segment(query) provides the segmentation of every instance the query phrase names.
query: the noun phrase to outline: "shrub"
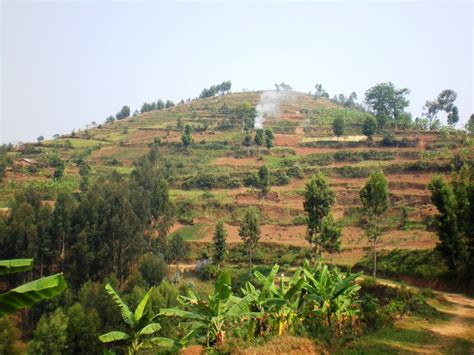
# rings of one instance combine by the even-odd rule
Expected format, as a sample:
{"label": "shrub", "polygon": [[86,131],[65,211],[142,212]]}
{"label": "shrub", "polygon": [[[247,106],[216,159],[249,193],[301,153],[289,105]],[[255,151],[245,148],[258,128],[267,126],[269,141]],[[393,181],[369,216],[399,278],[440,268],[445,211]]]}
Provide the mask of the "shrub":
{"label": "shrub", "polygon": [[385,131],[381,143],[384,146],[392,146],[396,145],[397,142],[396,137],[394,133],[390,131]]}
{"label": "shrub", "polygon": [[147,283],[151,286],[160,284],[162,280],[166,277],[168,269],[167,263],[165,261],[162,255],[156,255],[152,253],[147,253],[140,258],[139,267],[140,272],[143,277]]}

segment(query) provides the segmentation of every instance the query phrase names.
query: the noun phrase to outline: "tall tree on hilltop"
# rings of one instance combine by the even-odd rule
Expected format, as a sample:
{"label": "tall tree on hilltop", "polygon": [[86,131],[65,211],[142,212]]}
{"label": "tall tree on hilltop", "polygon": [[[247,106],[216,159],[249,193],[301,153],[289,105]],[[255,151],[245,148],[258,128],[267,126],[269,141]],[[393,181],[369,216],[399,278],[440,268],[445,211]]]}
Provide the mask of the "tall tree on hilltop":
{"label": "tall tree on hilltop", "polygon": [[361,189],[359,194],[362,205],[362,216],[366,234],[372,247],[373,257],[373,276],[376,277],[377,257],[377,252],[376,248],[378,239],[382,233],[381,228],[381,216],[385,213],[388,208],[389,197],[387,180],[381,170],[375,170],[369,177],[365,184]]}
{"label": "tall tree on hilltop", "polygon": [[379,83],[365,92],[365,101],[375,114],[378,117],[386,116],[386,117],[394,119],[398,114],[402,113],[409,104],[409,100],[405,97],[410,93],[410,89],[404,88],[400,89],[396,88],[392,82],[386,83]]}

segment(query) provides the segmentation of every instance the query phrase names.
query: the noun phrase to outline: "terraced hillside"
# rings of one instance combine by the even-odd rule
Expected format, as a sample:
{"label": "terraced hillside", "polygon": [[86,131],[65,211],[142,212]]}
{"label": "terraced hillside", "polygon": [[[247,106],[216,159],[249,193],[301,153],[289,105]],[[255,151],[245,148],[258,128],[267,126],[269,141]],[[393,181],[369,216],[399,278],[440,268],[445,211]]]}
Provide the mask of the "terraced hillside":
{"label": "terraced hillside", "polygon": [[[339,263],[352,264],[363,256],[368,246],[359,223],[359,190],[372,168],[380,167],[389,180],[391,207],[385,219],[384,233],[379,244],[383,249],[404,248],[431,248],[437,243],[437,236],[430,227],[431,217],[435,212],[427,186],[433,173],[449,174],[456,156],[470,160],[474,154],[464,133],[453,131],[433,132],[391,128],[396,140],[383,139],[382,133],[377,134],[371,143],[362,134],[362,124],[367,114],[355,108],[345,108],[329,100],[300,93],[290,93],[278,102],[275,112],[266,117],[263,128],[272,128],[275,135],[274,146],[269,150],[254,144],[249,147],[242,144],[245,136],[241,123],[234,115],[235,108],[245,102],[255,106],[259,103],[261,92],[244,92],[196,100],[158,111],[149,112],[111,123],[100,125],[39,143],[25,145],[7,154],[15,163],[6,173],[1,186],[0,201],[1,207],[6,207],[15,190],[30,183],[47,192],[53,201],[55,192],[61,189],[78,190],[80,177],[75,163],[79,159],[86,159],[92,167],[93,177],[116,170],[127,175],[133,170],[133,162],[148,152],[153,144],[159,147],[161,168],[169,181],[171,195],[177,209],[177,220],[170,233],[179,231],[185,238],[198,242],[211,242],[216,219],[224,219],[229,234],[228,243],[239,243],[238,228],[245,206],[255,205],[260,209],[263,221],[261,241],[300,246],[306,246],[303,212],[303,191],[306,180],[317,170],[325,172],[337,194],[337,203],[334,210],[335,216],[343,228],[342,252],[334,257]],[[271,170],[272,186],[270,194],[263,200],[252,185],[258,168],[264,164]],[[57,181],[52,178],[53,169],[47,165],[46,154],[55,150],[67,163],[64,176]],[[334,117],[343,116],[347,123],[344,137],[337,139],[333,134],[331,127]],[[189,124],[192,128],[193,143],[186,148],[181,142],[184,127]]]}

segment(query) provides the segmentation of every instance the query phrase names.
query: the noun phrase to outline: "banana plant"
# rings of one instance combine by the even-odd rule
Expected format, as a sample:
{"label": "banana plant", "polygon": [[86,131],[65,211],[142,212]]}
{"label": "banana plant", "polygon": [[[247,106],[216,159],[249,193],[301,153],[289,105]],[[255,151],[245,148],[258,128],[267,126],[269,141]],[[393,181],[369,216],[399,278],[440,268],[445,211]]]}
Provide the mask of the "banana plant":
{"label": "banana plant", "polygon": [[246,319],[251,316],[247,299],[232,295],[230,274],[227,272],[223,272],[216,281],[214,290],[206,299],[202,299],[189,289],[186,296],[178,295],[178,300],[182,306],[168,309],[162,309],[160,315],[179,317],[184,320],[183,324],[190,329],[198,342],[205,344],[208,348],[212,345],[220,345],[224,343],[226,332],[232,322],[241,321]]}
{"label": "banana plant", "polygon": [[173,340],[168,338],[154,336],[161,328],[160,324],[156,321],[157,315],[153,316],[149,314],[146,308],[153,288],[148,291],[139,303],[134,312],[132,312],[124,301],[120,297],[110,284],[106,284],[105,288],[107,292],[112,298],[120,310],[123,322],[127,325],[130,330],[129,333],[121,331],[112,331],[99,336],[99,340],[104,343],[116,342],[118,341],[128,343],[128,354],[134,354],[143,349],[148,349],[158,347],[173,349],[178,349],[184,347],[191,335],[189,334],[179,342]]}
{"label": "banana plant", "polygon": [[303,285],[306,308],[306,312],[309,317],[315,316],[320,318],[329,325],[339,326],[345,321],[352,318],[356,313],[354,305],[357,299],[357,293],[360,287],[355,281],[358,276],[362,273],[352,274],[349,273],[345,274],[335,269],[329,269],[327,265],[317,264],[313,269],[307,261],[302,268],[305,281]]}
{"label": "banana plant", "polygon": [[270,272],[266,277],[257,271],[253,274],[262,286],[260,290],[255,289],[249,282],[242,291],[249,299],[252,305],[258,308],[261,314],[267,314],[269,322],[279,336],[283,335],[292,326],[300,321],[299,312],[299,295],[305,280],[301,276],[301,271],[297,270],[291,278],[287,278],[282,274],[278,279],[277,274],[279,269],[279,265],[274,265]]}
{"label": "banana plant", "polygon": [[[61,274],[57,274],[51,276],[45,277],[29,282],[4,293],[0,295],[0,318],[6,314],[13,313],[20,309],[30,307],[40,301],[52,298],[62,292],[67,286],[66,282]],[[12,273],[16,273],[28,270],[33,267],[33,259],[14,259],[12,260],[0,260],[0,276],[4,276]]]}

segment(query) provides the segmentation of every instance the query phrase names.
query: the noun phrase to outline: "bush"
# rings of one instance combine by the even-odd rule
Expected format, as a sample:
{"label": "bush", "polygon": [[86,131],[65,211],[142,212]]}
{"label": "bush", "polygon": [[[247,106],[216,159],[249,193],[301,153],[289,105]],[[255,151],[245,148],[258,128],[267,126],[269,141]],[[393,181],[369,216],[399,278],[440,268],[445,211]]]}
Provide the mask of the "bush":
{"label": "bush", "polygon": [[140,258],[139,265],[139,270],[141,274],[145,280],[150,286],[159,285],[162,280],[166,278],[168,270],[168,266],[164,259],[164,257],[160,254],[147,253]]}
{"label": "bush", "polygon": [[273,181],[275,185],[285,185],[289,183],[290,181],[290,179],[284,170],[280,169],[278,170],[277,170],[274,176]]}
{"label": "bush", "polygon": [[304,175],[302,170],[299,165],[295,165],[288,168],[287,175],[292,178],[296,178],[300,179],[304,178]]}
{"label": "bush", "polygon": [[386,146],[392,146],[396,145],[397,142],[396,137],[394,133],[390,131],[385,131],[383,137],[382,142],[381,140],[381,145]]}

